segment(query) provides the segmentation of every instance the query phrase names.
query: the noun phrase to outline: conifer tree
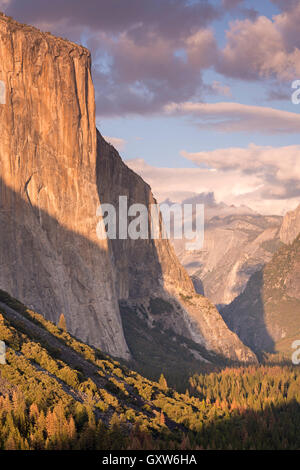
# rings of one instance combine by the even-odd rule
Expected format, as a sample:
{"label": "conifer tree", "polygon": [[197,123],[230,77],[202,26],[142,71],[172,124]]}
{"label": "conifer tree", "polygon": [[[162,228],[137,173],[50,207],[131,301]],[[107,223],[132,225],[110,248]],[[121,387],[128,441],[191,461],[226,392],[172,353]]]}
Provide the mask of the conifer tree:
{"label": "conifer tree", "polygon": [[159,383],[162,388],[167,389],[168,387],[166,379],[163,374],[164,373],[162,373],[159,380]]}

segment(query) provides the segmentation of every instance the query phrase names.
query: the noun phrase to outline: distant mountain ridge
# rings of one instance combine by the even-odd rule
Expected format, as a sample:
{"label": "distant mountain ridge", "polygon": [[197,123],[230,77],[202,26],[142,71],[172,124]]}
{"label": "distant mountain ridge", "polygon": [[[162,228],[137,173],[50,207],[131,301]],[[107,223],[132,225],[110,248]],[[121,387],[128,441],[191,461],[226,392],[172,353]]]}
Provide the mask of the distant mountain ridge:
{"label": "distant mountain ridge", "polygon": [[204,193],[181,203],[204,204],[205,221],[204,232],[204,243],[203,250],[192,252],[185,250],[185,240],[172,240],[177,256],[192,278],[197,291],[205,295],[214,303],[219,305],[228,304],[243,291],[250,276],[271,259],[273,254],[280,245],[279,231],[282,221],[282,216],[265,216],[257,213],[245,206],[238,207],[216,202],[213,193]]}

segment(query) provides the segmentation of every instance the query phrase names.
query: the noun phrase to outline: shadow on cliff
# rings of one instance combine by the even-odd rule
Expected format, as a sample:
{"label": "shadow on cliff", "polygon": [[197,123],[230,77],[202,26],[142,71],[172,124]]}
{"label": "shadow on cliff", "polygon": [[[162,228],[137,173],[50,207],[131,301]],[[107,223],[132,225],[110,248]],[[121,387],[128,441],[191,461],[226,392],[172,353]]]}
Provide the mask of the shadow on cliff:
{"label": "shadow on cliff", "polygon": [[195,276],[191,276],[192,281],[196,292],[197,293],[201,295],[205,296],[204,286],[202,281],[199,277]]}
{"label": "shadow on cliff", "polygon": [[[101,256],[108,256],[106,251],[89,239],[64,227],[54,218],[45,211],[34,205],[27,199],[26,190],[23,188],[23,197],[5,184],[0,177],[0,226],[1,234],[0,257],[1,270],[0,279],[0,288],[6,291],[11,295],[49,320],[57,324],[60,316],[63,312],[65,317],[68,331],[82,340],[103,350],[116,357],[121,356],[115,352],[121,350],[121,346],[117,344],[115,327],[109,328],[103,317],[101,302],[96,303],[94,290],[90,288],[92,279],[98,271],[93,271],[93,263]],[[76,305],[78,318],[74,318],[74,305]],[[115,302],[117,316],[119,315],[117,302]],[[119,319],[120,329],[123,335],[122,325]],[[102,339],[107,334],[106,343]],[[105,335],[100,334],[105,330]]]}
{"label": "shadow on cliff", "polygon": [[231,304],[224,306],[219,310],[225,322],[230,329],[237,334],[243,343],[255,352],[259,359],[263,361],[264,353],[275,353],[275,343],[268,330],[265,321],[264,290],[263,269],[253,274],[250,278],[245,289]]}
{"label": "shadow on cliff", "polygon": [[[133,240],[129,238],[125,239],[113,239],[109,240],[112,250],[114,264],[116,267],[116,287],[119,299],[137,299],[153,295],[154,292],[161,289],[160,279],[163,279],[163,270],[158,255],[154,240],[149,235],[147,239],[141,239]],[[150,186],[138,175],[125,164],[113,146],[106,142],[97,130],[97,160],[96,164],[97,182],[99,198],[102,204],[107,203],[113,204],[117,211],[117,234],[119,229],[118,216],[119,196],[127,196],[128,203],[128,207],[133,204],[142,204],[147,207],[156,201],[150,199],[152,195]],[[127,222],[130,223],[130,217]]]}

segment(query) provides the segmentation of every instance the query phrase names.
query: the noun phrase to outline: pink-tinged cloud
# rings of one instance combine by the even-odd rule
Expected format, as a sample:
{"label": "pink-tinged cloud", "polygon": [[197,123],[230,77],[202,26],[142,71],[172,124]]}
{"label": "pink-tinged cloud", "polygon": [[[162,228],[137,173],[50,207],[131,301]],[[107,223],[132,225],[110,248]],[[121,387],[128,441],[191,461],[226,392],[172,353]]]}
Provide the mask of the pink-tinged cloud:
{"label": "pink-tinged cloud", "polygon": [[273,147],[257,146],[252,144],[247,148],[238,148],[220,149],[213,151],[193,153],[182,151],[182,155],[196,164],[199,168],[159,168],[151,166],[141,159],[131,160],[126,163],[147,181],[160,202],[168,198],[175,201],[181,201],[192,195],[202,193],[214,192],[218,203],[222,201],[228,204],[245,205],[259,212],[267,214],[280,214],[285,212],[291,207],[296,207],[300,201],[300,146]]}
{"label": "pink-tinged cloud", "polygon": [[278,15],[276,15],[271,19],[264,16],[260,16],[253,20],[248,19],[235,21],[227,32],[227,42],[225,48],[219,52],[219,57],[215,67],[220,73],[237,78],[252,80],[271,78],[275,78],[282,81],[291,80],[300,75],[300,39],[299,34],[300,8],[300,2],[294,3],[294,8],[290,8]]}
{"label": "pink-tinged cloud", "polygon": [[[105,49],[105,53],[111,58],[111,65],[108,73],[96,67],[93,76],[97,92],[97,110],[100,115],[119,115],[125,113],[138,113],[149,114],[155,112],[161,112],[163,106],[170,101],[181,99],[187,99],[204,88],[200,72],[213,64],[213,58],[216,54],[217,47],[214,36],[211,30],[201,30],[179,41],[163,38],[154,34],[145,35],[142,41],[135,42],[128,33],[121,34],[117,39],[101,34],[99,41]],[[175,51],[184,48],[184,55],[176,55]],[[100,57],[95,53],[96,61]]]}
{"label": "pink-tinged cloud", "polygon": [[[168,102],[180,102],[203,98],[204,92],[221,91],[203,83],[202,71],[212,68],[223,75],[249,80],[256,80],[274,77],[279,80],[290,80],[300,76],[300,37],[298,33],[298,26],[300,19],[300,2],[273,0],[283,7],[282,13],[269,19],[246,7],[243,1],[233,0],[224,0],[217,5],[208,1],[193,2],[186,0],[75,0],[53,0],[49,2],[37,0],[0,0],[6,13],[25,23],[29,23],[80,43],[83,33],[85,42],[91,50],[94,64],[93,73],[97,94],[97,116],[136,114],[148,114],[161,111]],[[212,28],[213,21],[221,18],[228,13],[239,19],[231,24],[227,33],[227,41],[223,50],[218,47]]]}
{"label": "pink-tinged cloud", "polygon": [[243,181],[249,177],[255,177],[260,181],[259,192],[255,191],[253,195],[254,199],[258,194],[262,201],[267,200],[286,200],[297,198],[300,200],[300,145],[280,147],[264,146],[259,146],[252,144],[247,148],[234,148],[221,149],[205,152],[198,152],[194,153],[183,151],[181,153],[184,157],[194,162],[195,164],[200,166],[204,164],[219,173],[223,174],[235,172],[239,179],[239,181],[243,186]]}
{"label": "pink-tinged cloud", "polygon": [[174,201],[181,201],[196,194],[214,192],[218,201],[232,202],[236,197],[242,193],[253,192],[260,186],[261,182],[259,178],[255,175],[250,175],[241,182],[237,176],[239,172],[233,171],[229,171],[225,174],[214,170],[199,168],[166,168],[156,167],[149,165],[142,159],[133,159],[125,162],[129,167],[139,174],[150,184],[155,196],[161,202],[168,198]]}
{"label": "pink-tinged cloud", "polygon": [[195,116],[198,127],[205,129],[212,129],[224,132],[260,132],[266,134],[291,133],[296,133],[300,132],[300,116],[299,114],[267,107],[254,106],[231,102],[207,103],[186,102],[182,103],[170,103],[163,108],[167,114],[177,115],[178,114]]}

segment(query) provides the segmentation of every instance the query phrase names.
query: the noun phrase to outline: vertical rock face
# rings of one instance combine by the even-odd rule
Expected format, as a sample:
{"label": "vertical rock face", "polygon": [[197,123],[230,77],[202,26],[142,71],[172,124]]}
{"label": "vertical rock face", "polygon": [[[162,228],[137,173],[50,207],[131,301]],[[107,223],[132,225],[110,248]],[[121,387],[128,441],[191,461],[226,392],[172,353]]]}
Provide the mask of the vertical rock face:
{"label": "vertical rock face", "polygon": [[97,218],[96,213],[99,199],[96,182],[96,141],[94,93],[90,69],[90,53],[84,48],[53,37],[0,16],[0,79],[4,82],[6,90],[5,104],[0,104],[0,122],[1,128],[0,151],[1,177],[0,223],[1,228],[0,273],[0,285],[16,297],[41,312],[45,311],[51,321],[57,321],[62,312],[65,316],[68,330],[84,340],[94,344],[117,356],[129,357],[124,337],[114,288],[113,275],[107,241],[99,241],[96,235]]}
{"label": "vertical rock face", "polygon": [[[116,274],[116,286],[119,299],[138,298],[158,294],[163,290],[170,292],[178,292],[193,291],[192,282],[184,268],[180,264],[169,241],[161,238],[162,227],[160,218],[158,222],[158,239],[152,239],[150,233],[147,239],[133,240],[129,238],[124,240],[110,240]],[[134,204],[143,204],[147,209],[150,216],[150,205],[156,203],[149,185],[139,176],[126,166],[113,146],[106,142],[98,131],[97,136],[98,153],[97,172],[99,195],[102,203],[111,203],[117,210],[119,206],[119,196],[127,196],[128,207]],[[150,231],[150,219],[148,225]]]}
{"label": "vertical rock face", "polygon": [[[0,105],[1,138],[0,143],[1,184],[0,213],[1,242],[0,247],[0,287],[55,322],[64,314],[69,331],[83,340],[100,347],[113,355],[126,358],[130,357],[124,336],[118,302],[123,300],[141,305],[149,312],[153,298],[157,317],[162,316],[162,325],[232,359],[251,360],[256,358],[226,326],[216,309],[204,297],[196,296],[192,283],[167,240],[98,240],[96,232],[98,218],[96,212],[99,205],[108,202],[117,206],[119,195],[128,196],[128,205],[141,202],[147,206],[155,202],[149,186],[138,176],[126,167],[113,147],[106,143],[95,128],[94,92],[90,72],[90,55],[87,50],[72,43],[58,39],[0,16],[0,78],[6,86],[6,103]],[[173,307],[167,315],[163,310],[167,300]],[[162,230],[160,220],[157,229]]]}
{"label": "vertical rock face", "polygon": [[[149,325],[159,322],[163,329],[169,329],[180,335],[188,337],[197,343],[228,358],[243,361],[256,361],[255,355],[240,341],[236,334],[229,330],[216,308],[204,297],[196,294],[191,279],[176,257],[175,252],[169,240],[161,238],[162,224],[160,219],[158,223],[157,231],[160,235],[159,239],[133,240],[110,240],[115,269],[116,289],[120,301],[126,301],[130,306],[143,313],[147,318]],[[149,186],[136,174],[125,165],[116,150],[98,133],[98,146],[97,173],[99,193],[102,203],[111,203],[118,209],[119,196],[127,196],[129,206],[136,203],[145,205],[150,213],[150,205],[156,203]],[[153,298],[157,300],[158,307],[153,316]]]}
{"label": "vertical rock face", "polygon": [[283,222],[280,231],[280,238],[283,243],[287,244],[291,244],[297,237],[300,232],[300,205],[293,211],[291,211],[286,214],[283,220]]}

